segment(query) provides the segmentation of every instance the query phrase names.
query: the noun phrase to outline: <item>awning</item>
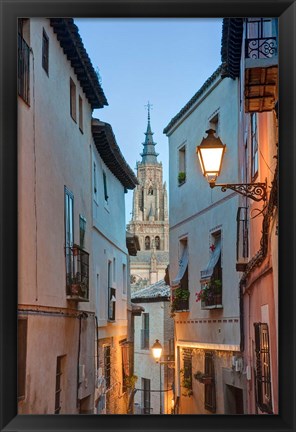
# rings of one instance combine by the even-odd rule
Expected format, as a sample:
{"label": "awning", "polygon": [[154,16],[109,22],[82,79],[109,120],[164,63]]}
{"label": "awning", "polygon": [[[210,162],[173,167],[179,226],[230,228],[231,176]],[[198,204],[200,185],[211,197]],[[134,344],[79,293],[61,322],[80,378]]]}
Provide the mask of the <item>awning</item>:
{"label": "awning", "polygon": [[206,269],[201,271],[201,280],[210,279],[213,273],[215,267],[220,257],[221,253],[221,240],[219,239],[215,244],[215,248],[211,255],[210,259],[207,265]]}
{"label": "awning", "polygon": [[178,286],[180,283],[180,282],[184,275],[188,265],[188,247],[185,247],[183,251],[183,253],[179,263],[179,268],[178,273],[175,279],[172,281],[171,286],[174,287]]}

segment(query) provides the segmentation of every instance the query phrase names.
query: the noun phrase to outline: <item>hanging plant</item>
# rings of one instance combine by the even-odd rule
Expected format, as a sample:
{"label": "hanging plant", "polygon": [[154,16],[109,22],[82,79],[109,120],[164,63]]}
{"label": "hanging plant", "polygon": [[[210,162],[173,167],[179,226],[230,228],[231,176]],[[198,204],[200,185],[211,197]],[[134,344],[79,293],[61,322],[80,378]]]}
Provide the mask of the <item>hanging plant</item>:
{"label": "hanging plant", "polygon": [[179,184],[181,184],[185,182],[186,178],[186,173],[184,172],[179,172],[178,176],[178,180]]}

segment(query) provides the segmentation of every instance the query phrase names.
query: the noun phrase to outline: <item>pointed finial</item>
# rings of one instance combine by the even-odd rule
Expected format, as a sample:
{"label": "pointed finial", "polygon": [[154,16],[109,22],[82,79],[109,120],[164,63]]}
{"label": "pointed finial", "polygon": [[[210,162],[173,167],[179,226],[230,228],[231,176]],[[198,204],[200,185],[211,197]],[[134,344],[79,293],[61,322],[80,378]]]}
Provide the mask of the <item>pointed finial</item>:
{"label": "pointed finial", "polygon": [[147,105],[145,105],[145,109],[147,106],[148,114],[148,122],[150,122],[150,109],[154,109],[152,107],[154,106],[148,101]]}

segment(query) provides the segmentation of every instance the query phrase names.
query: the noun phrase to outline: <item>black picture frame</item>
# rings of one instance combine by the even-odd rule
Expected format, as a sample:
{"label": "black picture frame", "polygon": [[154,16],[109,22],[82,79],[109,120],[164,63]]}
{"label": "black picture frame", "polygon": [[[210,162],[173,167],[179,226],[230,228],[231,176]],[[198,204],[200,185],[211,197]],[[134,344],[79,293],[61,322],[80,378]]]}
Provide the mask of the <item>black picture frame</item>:
{"label": "black picture frame", "polygon": [[[155,431],[173,430],[178,431],[238,431],[268,431],[287,432],[296,430],[295,409],[296,405],[295,394],[295,310],[296,306],[295,297],[295,208],[296,204],[295,183],[296,151],[295,129],[296,117],[295,107],[296,45],[296,8],[295,1],[272,0],[251,1],[173,0],[148,1],[142,0],[77,1],[63,0],[41,1],[22,1],[0,0],[1,86],[0,128],[1,132],[1,184],[0,207],[1,213],[0,236],[1,251],[0,268],[1,286],[0,313],[1,358],[0,383],[0,421],[1,431],[112,431],[130,430]],[[191,415],[169,416],[82,416],[71,415],[57,416],[31,415],[17,416],[16,377],[17,366],[16,359],[17,289],[17,82],[16,78],[17,52],[17,17],[55,16],[64,17],[70,15],[74,17],[210,17],[279,16],[279,69],[280,73],[279,120],[280,175],[279,214],[279,313],[280,319],[279,350],[279,396],[280,402],[279,415],[234,416],[220,415],[209,416]]]}

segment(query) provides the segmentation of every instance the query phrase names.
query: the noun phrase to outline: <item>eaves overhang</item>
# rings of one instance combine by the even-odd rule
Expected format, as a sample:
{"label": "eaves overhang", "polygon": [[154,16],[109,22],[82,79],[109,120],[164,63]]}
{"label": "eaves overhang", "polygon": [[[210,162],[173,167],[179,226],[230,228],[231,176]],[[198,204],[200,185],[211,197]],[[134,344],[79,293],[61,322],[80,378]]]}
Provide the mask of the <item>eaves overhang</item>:
{"label": "eaves overhang", "polygon": [[126,189],[134,189],[138,183],[137,178],[132,170],[125,160],[116,141],[111,125],[96,119],[92,119],[92,133],[95,145],[99,154],[106,165],[114,175]]}
{"label": "eaves overhang", "polygon": [[104,93],[90,59],[88,55],[78,31],[78,27],[74,23],[73,18],[50,18],[50,23],[64,52],[71,64],[85,94],[92,108],[92,109],[101,108],[108,104],[107,100]]}
{"label": "eaves overhang", "polygon": [[240,77],[240,71],[241,51],[242,47],[243,25],[244,18],[223,18],[222,30],[221,51],[221,57],[223,68],[222,74],[223,78],[228,77],[234,79]]}

